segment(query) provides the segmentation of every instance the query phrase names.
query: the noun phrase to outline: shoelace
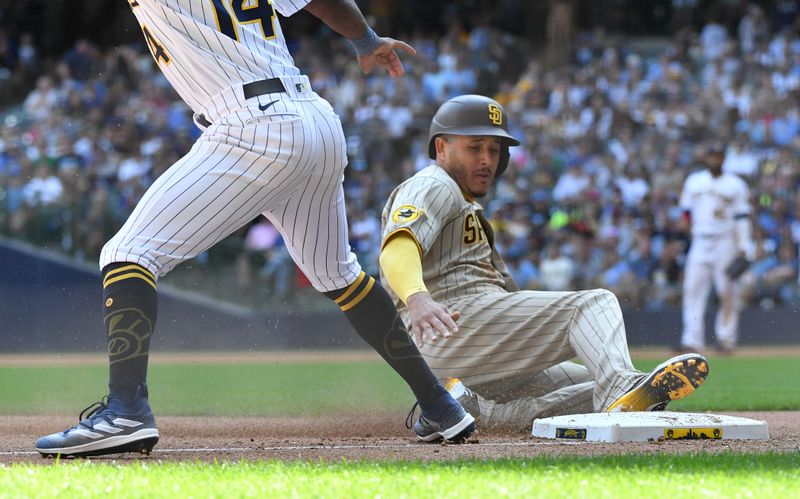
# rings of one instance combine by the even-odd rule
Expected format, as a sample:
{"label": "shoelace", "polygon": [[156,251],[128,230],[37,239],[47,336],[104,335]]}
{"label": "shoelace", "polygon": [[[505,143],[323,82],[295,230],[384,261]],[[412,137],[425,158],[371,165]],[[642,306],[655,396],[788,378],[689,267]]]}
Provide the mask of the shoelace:
{"label": "shoelace", "polygon": [[405,424],[408,429],[411,429],[413,426],[413,418],[417,408],[418,408],[419,404],[420,403],[416,402],[415,403],[412,407],[406,419]]}
{"label": "shoelace", "polygon": [[101,418],[110,424],[112,424],[113,414],[109,413],[108,415],[98,414],[107,409],[108,401],[108,396],[104,396],[102,400],[92,404],[80,412],[78,426],[82,426],[91,430],[94,428],[94,419],[96,416]]}

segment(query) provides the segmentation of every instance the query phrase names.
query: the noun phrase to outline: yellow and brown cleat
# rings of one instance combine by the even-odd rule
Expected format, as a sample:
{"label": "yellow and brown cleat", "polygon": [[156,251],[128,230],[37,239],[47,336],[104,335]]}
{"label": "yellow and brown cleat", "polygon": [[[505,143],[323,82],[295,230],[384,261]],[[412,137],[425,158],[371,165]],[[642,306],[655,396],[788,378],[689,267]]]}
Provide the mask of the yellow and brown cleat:
{"label": "yellow and brown cleat", "polygon": [[613,402],[605,412],[662,411],[670,401],[684,398],[690,394],[703,383],[708,373],[708,365],[707,360],[703,355],[696,353],[689,353],[674,357],[661,364],[626,393]]}

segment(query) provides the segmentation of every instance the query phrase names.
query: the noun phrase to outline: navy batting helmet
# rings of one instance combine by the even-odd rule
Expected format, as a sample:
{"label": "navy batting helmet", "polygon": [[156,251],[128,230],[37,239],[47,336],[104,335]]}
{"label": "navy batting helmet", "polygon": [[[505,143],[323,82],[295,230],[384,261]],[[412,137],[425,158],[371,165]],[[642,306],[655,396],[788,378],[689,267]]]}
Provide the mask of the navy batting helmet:
{"label": "navy batting helmet", "polygon": [[443,103],[439,108],[433,118],[429,132],[429,157],[434,160],[436,156],[435,145],[435,137],[442,135],[468,135],[493,136],[501,138],[501,150],[499,163],[495,176],[499,177],[506,169],[510,158],[509,146],[517,146],[521,142],[508,133],[508,122],[504,108],[496,101],[488,97],[471,94],[455,97]]}

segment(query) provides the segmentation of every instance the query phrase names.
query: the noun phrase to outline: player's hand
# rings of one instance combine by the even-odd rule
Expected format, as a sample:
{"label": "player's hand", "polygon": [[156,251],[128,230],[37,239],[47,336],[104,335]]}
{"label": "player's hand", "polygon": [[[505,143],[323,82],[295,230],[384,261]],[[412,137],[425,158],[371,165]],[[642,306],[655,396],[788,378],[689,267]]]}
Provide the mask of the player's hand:
{"label": "player's hand", "polygon": [[380,37],[381,45],[371,53],[367,55],[357,57],[359,65],[365,74],[370,74],[376,66],[384,67],[392,78],[396,78],[404,74],[405,70],[396,49],[402,50],[412,56],[416,55],[416,50],[411,46],[405,42],[387,37]]}
{"label": "player's hand", "polygon": [[422,291],[408,296],[407,303],[411,320],[411,327],[413,331],[415,342],[420,349],[426,340],[433,342],[437,340],[440,336],[446,338],[458,332],[458,327],[455,322],[460,318],[460,313],[451,311],[445,306],[433,300],[428,292]]}

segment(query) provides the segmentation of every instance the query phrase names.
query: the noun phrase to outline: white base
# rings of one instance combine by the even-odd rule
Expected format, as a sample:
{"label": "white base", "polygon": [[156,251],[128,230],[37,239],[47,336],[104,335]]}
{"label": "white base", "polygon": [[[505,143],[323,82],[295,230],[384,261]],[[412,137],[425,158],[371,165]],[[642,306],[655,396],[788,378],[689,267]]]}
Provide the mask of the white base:
{"label": "white base", "polygon": [[537,437],[573,441],[620,442],[642,442],[664,440],[697,439],[746,440],[765,440],[769,438],[767,422],[732,416],[696,413],[665,412],[633,412],[580,414],[537,419],[533,423],[532,435]]}

